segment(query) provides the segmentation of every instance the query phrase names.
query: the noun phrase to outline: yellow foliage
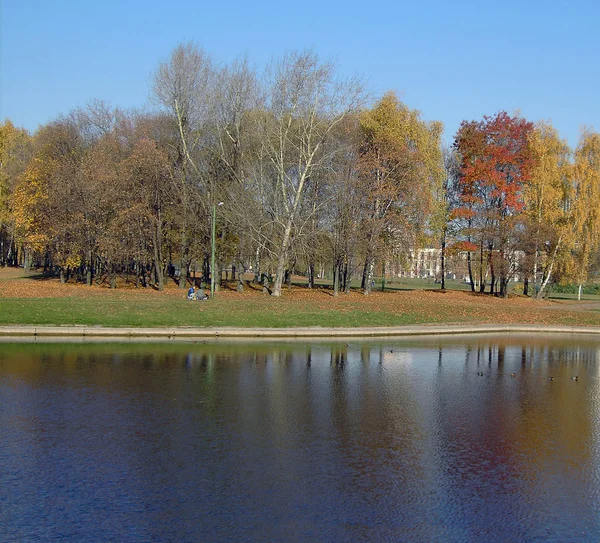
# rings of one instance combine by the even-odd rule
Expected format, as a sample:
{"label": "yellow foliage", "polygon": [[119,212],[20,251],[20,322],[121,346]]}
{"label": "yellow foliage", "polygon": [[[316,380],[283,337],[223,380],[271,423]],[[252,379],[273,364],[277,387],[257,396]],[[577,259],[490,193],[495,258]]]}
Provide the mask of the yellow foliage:
{"label": "yellow foliage", "polygon": [[530,181],[523,186],[523,195],[525,206],[525,213],[530,219],[532,223],[542,224],[559,228],[564,224],[567,211],[567,202],[571,192],[571,186],[569,182],[570,171],[569,156],[570,152],[566,142],[560,139],[557,131],[549,123],[541,122],[536,125],[529,138],[529,144],[534,162]]}
{"label": "yellow foliage", "polygon": [[10,210],[10,202],[13,189],[18,175],[25,166],[26,161],[28,157],[27,149],[31,142],[29,134],[24,130],[16,128],[11,122],[7,120],[0,127],[0,228],[13,222]]}
{"label": "yellow foliage", "polygon": [[600,248],[600,134],[588,130],[583,133],[575,154],[574,175],[574,197],[573,209],[575,232],[577,240],[575,255],[577,265],[575,271],[576,278],[579,283],[584,283],[587,277],[591,254]]}
{"label": "yellow foliage", "polygon": [[368,150],[363,153],[363,168],[375,183],[372,188],[375,195],[379,194],[393,199],[399,196],[408,200],[418,200],[423,208],[429,208],[433,200],[433,196],[441,185],[444,176],[442,155],[440,141],[443,125],[439,122],[428,123],[422,119],[419,111],[410,109],[398,99],[394,93],[388,92],[373,108],[362,113],[360,117],[360,122]]}
{"label": "yellow foliage", "polygon": [[24,173],[17,181],[12,197],[12,211],[16,231],[19,241],[26,242],[33,250],[42,250],[49,237],[43,226],[43,204],[48,198],[47,189],[43,175],[44,165],[37,159],[33,159]]}

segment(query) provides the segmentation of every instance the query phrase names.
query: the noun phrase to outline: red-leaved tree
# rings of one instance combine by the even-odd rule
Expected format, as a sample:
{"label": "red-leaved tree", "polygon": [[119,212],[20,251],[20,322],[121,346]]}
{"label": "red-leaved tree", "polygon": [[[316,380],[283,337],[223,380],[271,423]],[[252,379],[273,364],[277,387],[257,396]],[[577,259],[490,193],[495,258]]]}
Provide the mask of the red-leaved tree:
{"label": "red-leaved tree", "polygon": [[[522,186],[529,180],[532,160],[528,144],[528,135],[533,129],[533,124],[517,116],[512,117],[503,111],[492,117],[485,116],[481,121],[463,122],[456,135],[454,145],[461,158],[459,187],[461,203],[455,214],[463,220],[463,237],[469,247],[478,246],[480,259],[480,290],[484,292],[485,284],[484,267],[488,269],[491,279],[490,292],[506,296],[508,283],[514,274],[517,261],[516,254],[520,213],[523,207]],[[474,291],[473,271],[469,265],[471,285]]]}

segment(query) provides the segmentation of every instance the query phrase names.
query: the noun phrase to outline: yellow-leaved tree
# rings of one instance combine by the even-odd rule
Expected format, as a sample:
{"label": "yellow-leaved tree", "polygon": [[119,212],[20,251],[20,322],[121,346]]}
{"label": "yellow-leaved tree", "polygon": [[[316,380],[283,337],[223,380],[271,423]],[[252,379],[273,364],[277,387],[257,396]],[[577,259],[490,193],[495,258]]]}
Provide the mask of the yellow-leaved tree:
{"label": "yellow-leaved tree", "polygon": [[555,128],[549,123],[543,121],[536,124],[528,139],[533,161],[530,181],[523,185],[524,213],[527,234],[525,239],[526,254],[529,258],[530,269],[537,292],[538,297],[542,296],[551,278],[558,259],[568,257],[574,242],[572,208],[569,203],[572,196],[570,150],[565,141],[561,140]]}
{"label": "yellow-leaved tree", "polygon": [[592,257],[600,248],[600,134],[588,129],[583,132],[575,154],[574,173],[574,187],[576,198],[573,204],[574,230],[576,237],[570,274],[571,278],[579,284],[579,300],[581,296],[582,285],[587,281]]}
{"label": "yellow-leaved tree", "polygon": [[24,264],[28,269],[32,252],[42,251],[48,241],[47,231],[44,222],[44,205],[48,198],[47,174],[46,170],[52,167],[50,163],[45,163],[37,158],[33,158],[25,171],[17,180],[12,196],[12,209],[17,243],[22,247],[25,252]]}
{"label": "yellow-leaved tree", "polygon": [[0,265],[16,265],[18,261],[16,250],[14,220],[11,208],[12,195],[18,179],[23,172],[29,160],[31,152],[32,140],[27,131],[15,127],[8,119],[0,127]]}
{"label": "yellow-leaved tree", "polygon": [[382,240],[387,232],[397,243],[400,238],[413,247],[427,226],[425,218],[430,216],[435,202],[435,194],[440,191],[444,177],[444,166],[440,140],[443,128],[441,122],[427,122],[423,120],[419,111],[410,109],[397,98],[395,94],[389,92],[371,109],[363,112],[360,117],[362,140],[360,144],[358,169],[365,195],[363,228],[365,243],[365,259],[362,282],[363,292],[369,295],[373,279],[376,254],[380,252]]}

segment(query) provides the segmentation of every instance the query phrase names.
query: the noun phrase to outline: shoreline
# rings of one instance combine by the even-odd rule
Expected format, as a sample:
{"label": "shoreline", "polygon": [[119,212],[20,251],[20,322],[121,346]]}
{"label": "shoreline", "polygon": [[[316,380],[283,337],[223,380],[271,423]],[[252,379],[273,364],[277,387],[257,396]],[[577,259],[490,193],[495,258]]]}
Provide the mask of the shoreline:
{"label": "shoreline", "polygon": [[499,325],[490,324],[470,325],[437,325],[424,324],[417,325],[390,327],[331,328],[321,327],[257,328],[218,327],[212,328],[177,327],[137,328],[133,327],[110,327],[75,325],[55,326],[57,325],[0,326],[0,337],[4,340],[13,338],[90,338],[116,338],[173,340],[177,339],[260,338],[270,339],[301,338],[358,338],[401,337],[437,335],[490,334],[504,333],[571,334],[600,335],[600,327],[594,326],[534,325],[505,324]]}

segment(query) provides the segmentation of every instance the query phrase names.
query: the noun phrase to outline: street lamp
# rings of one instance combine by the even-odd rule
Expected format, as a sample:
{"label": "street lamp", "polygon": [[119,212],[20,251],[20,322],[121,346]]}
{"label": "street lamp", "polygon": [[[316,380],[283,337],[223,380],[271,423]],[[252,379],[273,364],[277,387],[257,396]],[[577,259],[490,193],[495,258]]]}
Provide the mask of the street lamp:
{"label": "street lamp", "polygon": [[211,260],[211,286],[210,290],[211,294],[211,299],[214,298],[215,292],[215,248],[216,240],[215,242],[216,232],[216,210],[217,206],[223,205],[223,202],[219,202],[218,204],[213,204],[212,209],[212,225]]}

